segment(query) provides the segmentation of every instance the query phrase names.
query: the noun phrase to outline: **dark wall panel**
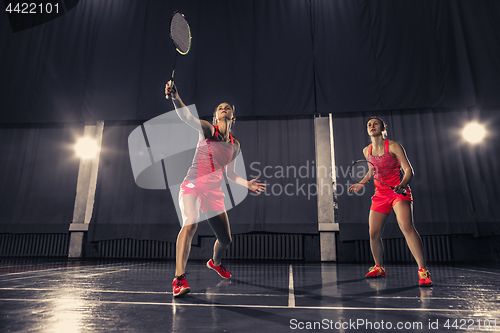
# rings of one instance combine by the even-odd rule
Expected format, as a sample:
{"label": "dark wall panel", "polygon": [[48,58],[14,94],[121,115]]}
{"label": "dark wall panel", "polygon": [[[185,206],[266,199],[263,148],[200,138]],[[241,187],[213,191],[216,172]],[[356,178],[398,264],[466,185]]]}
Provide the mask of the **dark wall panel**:
{"label": "dark wall panel", "polygon": [[164,83],[170,78],[175,52],[168,37],[170,16],[177,8],[185,13],[192,27],[193,43],[191,52],[177,61],[176,82],[188,104],[196,104],[200,110],[208,110],[221,99],[240,105],[240,116],[307,115],[319,113],[398,109],[463,108],[473,105],[498,106],[500,86],[500,43],[499,39],[500,3],[494,0],[468,1],[326,0],[164,1],[160,0],[130,1],[81,1],[69,12],[45,24],[13,33],[6,15],[0,15],[0,122],[61,122],[91,120],[146,120],[162,114],[166,107],[163,92]]}

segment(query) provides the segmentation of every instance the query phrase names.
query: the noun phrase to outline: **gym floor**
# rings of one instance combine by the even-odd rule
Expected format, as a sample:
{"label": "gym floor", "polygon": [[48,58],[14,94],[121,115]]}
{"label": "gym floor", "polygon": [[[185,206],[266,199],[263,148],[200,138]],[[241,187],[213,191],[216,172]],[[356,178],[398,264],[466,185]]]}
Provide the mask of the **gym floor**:
{"label": "gym floor", "polygon": [[430,288],[418,288],[417,266],[409,264],[386,264],[387,277],[379,279],[365,280],[364,275],[371,264],[347,264],[325,263],[223,261],[234,277],[225,281],[199,261],[189,261],[187,279],[192,291],[178,298],[173,298],[171,284],[175,265],[175,261],[87,261],[20,259],[0,259],[0,332],[168,332],[306,332],[323,331],[344,332],[398,331],[412,332],[441,331],[500,332],[500,268],[496,265],[471,266],[467,265],[429,265],[434,285]]}

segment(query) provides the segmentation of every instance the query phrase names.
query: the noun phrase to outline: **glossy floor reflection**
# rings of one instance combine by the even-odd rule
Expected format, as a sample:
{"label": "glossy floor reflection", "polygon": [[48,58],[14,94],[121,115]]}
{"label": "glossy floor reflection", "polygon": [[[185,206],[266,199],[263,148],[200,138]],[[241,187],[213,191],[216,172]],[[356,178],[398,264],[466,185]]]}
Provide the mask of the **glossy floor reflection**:
{"label": "glossy floor reflection", "polygon": [[429,265],[434,284],[433,288],[419,288],[416,265],[386,265],[387,277],[382,279],[364,280],[369,265],[322,263],[273,263],[225,261],[226,266],[234,276],[229,280],[223,280],[214,272],[207,269],[204,262],[189,262],[187,280],[193,291],[180,299],[173,299],[171,289],[174,261],[51,261],[2,259],[0,263],[0,332],[159,332],[226,332],[355,331],[403,331],[408,332],[443,331],[500,332],[500,270],[496,267],[476,267],[461,265]]}

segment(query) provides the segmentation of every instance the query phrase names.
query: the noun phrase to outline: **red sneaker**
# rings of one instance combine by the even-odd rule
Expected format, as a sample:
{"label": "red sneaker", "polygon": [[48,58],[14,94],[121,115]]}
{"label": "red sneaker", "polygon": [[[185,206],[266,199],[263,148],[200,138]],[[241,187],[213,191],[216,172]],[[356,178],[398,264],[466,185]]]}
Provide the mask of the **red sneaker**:
{"label": "red sneaker", "polygon": [[186,293],[190,292],[190,287],[187,282],[185,276],[185,274],[182,274],[181,276],[175,277],[172,283],[173,291],[173,295],[175,296],[179,296]]}
{"label": "red sneaker", "polygon": [[372,278],[385,277],[386,275],[385,269],[377,264],[369,269],[369,271],[365,276],[365,278]]}
{"label": "red sneaker", "polygon": [[422,268],[418,270],[419,280],[419,286],[424,287],[428,287],[432,286],[432,282],[430,278],[430,273],[427,269],[423,268]]}
{"label": "red sneaker", "polygon": [[231,277],[231,273],[221,264],[219,266],[215,266],[213,263],[212,259],[211,259],[207,262],[206,266],[211,269],[215,271],[223,278],[228,279]]}

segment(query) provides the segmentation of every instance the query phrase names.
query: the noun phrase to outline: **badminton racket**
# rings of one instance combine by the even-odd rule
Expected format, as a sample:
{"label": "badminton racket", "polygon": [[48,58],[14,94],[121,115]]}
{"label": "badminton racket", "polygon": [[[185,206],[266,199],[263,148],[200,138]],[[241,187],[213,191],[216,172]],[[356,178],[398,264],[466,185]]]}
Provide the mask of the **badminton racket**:
{"label": "badminton racket", "polygon": [[[376,167],[370,161],[364,160],[357,160],[350,166],[349,174],[352,179],[355,183],[363,184],[368,183],[370,179],[374,179],[383,184],[387,186],[393,190],[396,188],[389,185],[381,180],[376,178]],[[407,193],[404,188],[400,194],[406,197]],[[366,180],[365,178],[368,174],[368,178]]]}
{"label": "badminton racket", "polygon": [[[184,14],[176,10],[171,17],[170,28],[170,35],[171,39],[176,51],[175,53],[172,73],[171,75],[170,86],[175,90],[174,81],[174,77],[177,58],[177,54],[186,55],[190,51],[191,45],[191,32],[189,24],[184,15]],[[167,100],[169,97],[167,94]]]}

